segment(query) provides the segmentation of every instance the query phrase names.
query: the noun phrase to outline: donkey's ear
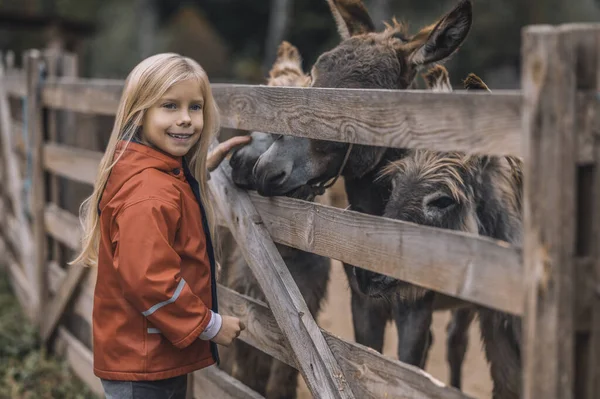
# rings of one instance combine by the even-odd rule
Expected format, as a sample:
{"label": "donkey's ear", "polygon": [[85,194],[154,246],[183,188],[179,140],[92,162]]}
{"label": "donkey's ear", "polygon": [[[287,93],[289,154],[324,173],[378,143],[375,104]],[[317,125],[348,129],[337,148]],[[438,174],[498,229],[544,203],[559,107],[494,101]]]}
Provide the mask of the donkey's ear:
{"label": "donkey's ear", "polygon": [[455,52],[465,39],[471,27],[472,21],[472,5],[470,0],[461,0],[459,4],[451,11],[442,18],[433,28],[429,27],[424,29],[415,36],[413,44],[415,48],[408,60],[414,65],[419,66],[443,60]]}
{"label": "donkey's ear", "polygon": [[482,79],[473,73],[470,73],[467,77],[463,82],[464,88],[467,90],[475,90],[486,91],[491,92],[491,91],[488,87],[483,81]]}
{"label": "donkey's ear", "polygon": [[337,25],[338,31],[344,40],[356,35],[367,33],[375,31],[375,27],[371,19],[365,6],[361,0],[327,0]]}
{"label": "donkey's ear", "polygon": [[435,65],[428,71],[422,75],[426,83],[427,89],[436,92],[453,92],[452,87],[447,69],[441,65]]}

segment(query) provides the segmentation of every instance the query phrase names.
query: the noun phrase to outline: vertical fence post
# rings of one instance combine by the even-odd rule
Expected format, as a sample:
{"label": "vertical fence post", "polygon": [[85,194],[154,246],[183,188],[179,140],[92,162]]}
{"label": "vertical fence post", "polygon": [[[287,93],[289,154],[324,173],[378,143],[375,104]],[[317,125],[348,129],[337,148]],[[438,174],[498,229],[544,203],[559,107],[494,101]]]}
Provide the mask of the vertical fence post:
{"label": "vertical fence post", "polygon": [[522,39],[522,74],[525,171],[524,228],[524,274],[526,285],[523,332],[523,399],[573,399],[574,373],[574,302],[573,295],[575,228],[576,160],[577,141],[575,131],[576,71],[575,52],[568,35],[559,28],[548,26],[532,26],[524,29]]}
{"label": "vertical fence post", "polygon": [[[78,64],[77,55],[54,49],[50,49],[45,51],[45,58],[47,62],[47,78],[66,77],[76,77],[78,73]],[[75,115],[70,111],[62,111],[48,110],[46,124],[49,142],[58,143],[64,140],[64,135],[75,131]],[[50,201],[60,207],[64,207],[64,185],[54,173],[49,176],[49,187]],[[52,249],[50,255],[51,259],[59,265],[64,266],[66,259],[65,247],[56,240],[52,240]]]}
{"label": "vertical fence post", "polygon": [[44,219],[44,213],[46,198],[43,158],[44,134],[42,128],[42,106],[39,98],[43,63],[39,50],[30,50],[25,53],[25,64],[27,82],[26,99],[26,117],[28,147],[27,152],[27,170],[25,182],[29,191],[29,207],[32,223],[33,239],[35,258],[28,265],[27,277],[32,283],[33,290],[36,296],[35,300],[36,320],[39,324],[43,318],[44,303],[47,297],[46,262],[46,239]]}
{"label": "vertical fence post", "polygon": [[[600,136],[594,135],[594,162],[592,206],[593,222],[592,236],[590,245],[593,265],[591,305],[591,324],[589,332],[589,339],[588,360],[586,373],[587,385],[586,399],[600,398]],[[586,30],[582,33],[585,39],[582,51],[586,52],[586,61],[583,65],[586,72],[584,89],[596,93],[596,108],[592,107],[593,117],[596,132],[600,131],[600,113],[595,111],[600,107],[600,24],[586,25]]]}

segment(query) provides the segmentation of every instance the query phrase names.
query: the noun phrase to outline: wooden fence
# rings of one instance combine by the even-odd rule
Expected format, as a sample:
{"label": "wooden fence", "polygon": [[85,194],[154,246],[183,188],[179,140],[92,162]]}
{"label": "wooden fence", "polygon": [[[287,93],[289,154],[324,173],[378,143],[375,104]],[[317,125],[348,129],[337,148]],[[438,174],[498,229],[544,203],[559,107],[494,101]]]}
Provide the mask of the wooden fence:
{"label": "wooden fence", "polygon": [[[526,160],[523,249],[496,240],[387,219],[288,198],[264,198],[233,186],[226,161],[212,176],[211,184],[217,196],[223,222],[229,227],[266,296],[268,305],[219,286],[222,313],[239,316],[249,327],[239,338],[299,370],[312,393],[317,398],[467,398],[465,394],[446,386],[419,369],[391,360],[369,349],[336,337],[318,328],[274,244],[279,243],[349,263],[452,296],[523,317],[523,398],[600,398],[600,118],[599,83],[600,25],[575,24],[558,26],[531,26],[522,31],[522,91],[483,93],[294,88],[216,84],[213,89],[226,127],[389,147],[423,148],[521,156]],[[89,337],[76,336],[66,326],[76,318],[90,326],[95,271],[76,265],[65,268],[68,253],[79,247],[79,226],[76,216],[65,208],[64,179],[92,185],[103,148],[84,149],[58,141],[59,133],[86,135],[74,121],[82,114],[114,115],[124,82],[76,78],[76,61],[71,55],[30,51],[24,57],[24,69],[17,69],[8,62],[0,82],[1,157],[0,248],[20,301],[30,318],[38,323],[44,341],[56,336],[56,349],[66,354],[75,372],[98,392],[102,390],[93,374]],[[193,383],[200,392],[216,397],[255,398],[261,397],[215,367],[194,373]]]}

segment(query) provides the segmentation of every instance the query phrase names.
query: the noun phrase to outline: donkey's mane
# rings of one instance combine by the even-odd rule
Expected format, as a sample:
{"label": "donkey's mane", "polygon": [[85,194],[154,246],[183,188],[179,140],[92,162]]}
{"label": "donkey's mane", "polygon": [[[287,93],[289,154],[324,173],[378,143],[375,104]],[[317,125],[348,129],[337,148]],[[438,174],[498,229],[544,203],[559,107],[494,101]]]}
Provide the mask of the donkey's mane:
{"label": "donkey's mane", "polygon": [[465,184],[462,172],[469,172],[479,160],[476,156],[455,152],[441,154],[433,151],[419,149],[398,160],[391,162],[380,171],[380,178],[389,178],[398,173],[406,174],[410,174],[421,180],[426,180],[432,184],[440,184],[447,187],[456,201],[464,203],[467,199],[463,189]]}
{"label": "donkey's mane", "polygon": [[382,33],[383,38],[388,38],[395,37],[405,42],[410,41],[410,36],[408,32],[408,24],[402,21],[398,21],[394,16],[391,22],[391,24],[384,21],[385,29]]}

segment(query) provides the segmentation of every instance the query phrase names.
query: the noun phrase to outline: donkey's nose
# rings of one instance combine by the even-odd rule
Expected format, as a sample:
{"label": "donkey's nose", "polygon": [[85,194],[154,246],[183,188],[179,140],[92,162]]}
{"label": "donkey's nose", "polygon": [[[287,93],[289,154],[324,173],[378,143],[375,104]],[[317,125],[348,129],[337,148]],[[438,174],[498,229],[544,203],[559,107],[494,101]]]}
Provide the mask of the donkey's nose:
{"label": "donkey's nose", "polygon": [[241,158],[239,155],[238,151],[236,151],[232,153],[229,163],[232,169],[238,169],[241,164]]}
{"label": "donkey's nose", "polygon": [[288,179],[289,175],[284,171],[278,171],[278,172],[267,175],[263,181],[265,186],[270,187],[277,187],[282,185]]}
{"label": "donkey's nose", "polygon": [[277,170],[279,171],[273,171],[262,175],[258,174],[255,177],[255,182],[257,186],[257,190],[260,195],[266,196],[281,195],[283,191],[282,192],[282,188],[289,178],[290,174],[285,171]]}

